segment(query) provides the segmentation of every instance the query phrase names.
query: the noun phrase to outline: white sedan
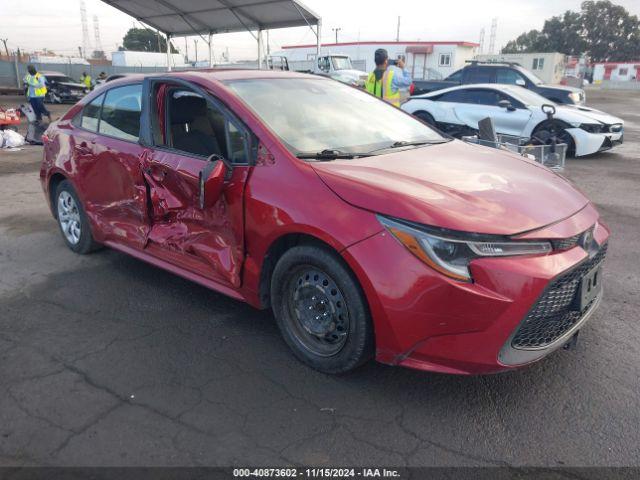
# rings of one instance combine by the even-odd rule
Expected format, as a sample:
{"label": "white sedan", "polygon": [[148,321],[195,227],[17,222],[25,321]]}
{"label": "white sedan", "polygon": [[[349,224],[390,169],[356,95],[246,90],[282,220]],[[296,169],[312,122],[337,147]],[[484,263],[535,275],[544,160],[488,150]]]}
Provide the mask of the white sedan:
{"label": "white sedan", "polygon": [[[609,149],[623,141],[624,120],[584,106],[558,105],[527,89],[512,85],[484,84],[477,84],[453,87],[410,98],[401,108],[454,137],[477,134],[479,120],[492,117],[497,133],[521,137],[531,138],[540,143],[549,143],[554,134],[560,143],[568,143],[568,155],[583,156]],[[552,104],[556,112],[551,119],[543,110],[543,106]]]}

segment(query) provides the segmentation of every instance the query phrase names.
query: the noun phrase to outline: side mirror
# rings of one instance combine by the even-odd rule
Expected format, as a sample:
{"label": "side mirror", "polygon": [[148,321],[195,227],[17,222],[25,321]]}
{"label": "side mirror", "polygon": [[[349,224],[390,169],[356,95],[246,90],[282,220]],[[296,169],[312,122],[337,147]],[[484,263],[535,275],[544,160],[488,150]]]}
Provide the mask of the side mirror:
{"label": "side mirror", "polygon": [[210,156],[206,166],[199,172],[199,205],[201,209],[209,208],[216,204],[222,193],[225,181],[231,171],[231,164],[225,159],[217,155]]}
{"label": "side mirror", "polygon": [[522,87],[526,86],[526,83],[524,79],[520,78],[518,78],[517,80],[516,78],[515,84]]}
{"label": "side mirror", "polygon": [[498,106],[505,109],[509,111],[515,111],[516,109],[511,103],[509,100],[503,99],[505,100],[501,100],[498,102]]}

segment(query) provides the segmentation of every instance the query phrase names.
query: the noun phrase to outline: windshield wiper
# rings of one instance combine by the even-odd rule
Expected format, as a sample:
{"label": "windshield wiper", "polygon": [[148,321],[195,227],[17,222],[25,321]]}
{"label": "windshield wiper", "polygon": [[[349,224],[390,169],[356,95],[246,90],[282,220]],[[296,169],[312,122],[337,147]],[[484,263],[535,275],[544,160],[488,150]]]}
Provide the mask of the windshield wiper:
{"label": "windshield wiper", "polygon": [[312,159],[316,160],[325,161],[340,159],[351,159],[363,157],[370,156],[369,153],[351,153],[343,152],[339,150],[330,149],[326,149],[319,152],[302,152],[296,155],[297,158],[302,159]]}
{"label": "windshield wiper", "polygon": [[452,140],[450,139],[444,139],[440,140],[418,141],[397,141],[391,144],[381,148],[373,150],[367,153],[371,153],[391,149],[401,148],[411,146],[415,146],[432,145],[446,143]]}

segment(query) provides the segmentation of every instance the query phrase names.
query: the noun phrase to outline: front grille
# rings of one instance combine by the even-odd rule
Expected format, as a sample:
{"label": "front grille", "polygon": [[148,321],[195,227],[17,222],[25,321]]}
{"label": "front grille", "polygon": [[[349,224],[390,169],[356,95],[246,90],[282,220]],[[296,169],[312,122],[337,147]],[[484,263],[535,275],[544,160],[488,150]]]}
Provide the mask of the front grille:
{"label": "front grille", "polygon": [[576,246],[577,246],[580,239],[583,233],[567,238],[561,239],[551,241],[554,250],[567,250]]}
{"label": "front grille", "polygon": [[585,243],[584,237],[588,235],[591,239],[595,227],[592,227],[587,230],[571,237],[561,239],[557,239],[551,240],[552,245],[554,250],[567,250],[579,245],[584,245]]}
{"label": "front grille", "polygon": [[512,348],[523,349],[536,349],[548,346],[572,328],[582,317],[593,304],[588,305],[582,312],[575,308],[577,295],[581,279],[597,265],[603,261],[606,255],[608,245],[604,244],[596,255],[558,278],[552,281],[518,328],[511,342]]}

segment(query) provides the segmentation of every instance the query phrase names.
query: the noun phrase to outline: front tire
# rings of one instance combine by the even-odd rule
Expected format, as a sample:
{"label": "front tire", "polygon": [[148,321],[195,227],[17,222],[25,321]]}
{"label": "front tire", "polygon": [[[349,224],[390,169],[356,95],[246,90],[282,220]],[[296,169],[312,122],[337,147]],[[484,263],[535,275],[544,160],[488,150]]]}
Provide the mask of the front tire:
{"label": "front tire", "polygon": [[426,123],[431,126],[436,127],[436,123],[435,120],[431,114],[427,112],[423,111],[419,111],[414,113],[414,116],[418,118]]}
{"label": "front tire", "polygon": [[68,247],[74,252],[80,254],[87,254],[101,247],[95,242],[92,235],[89,222],[85,212],[75,190],[69,181],[63,180],[57,187],[55,195],[55,204],[57,221],[63,238]]}
{"label": "front tire", "polygon": [[299,360],[315,369],[328,374],[346,373],[358,367],[374,356],[374,337],[373,328],[367,304],[360,287],[353,275],[336,254],[326,248],[304,245],[294,247],[286,252],[279,260],[272,275],[271,302],[274,314],[284,340]]}
{"label": "front tire", "polygon": [[559,122],[551,120],[553,121],[546,121],[542,123],[536,128],[532,134],[532,138],[544,145],[550,145],[553,136],[557,137],[557,143],[563,143],[567,144],[567,151],[566,156],[571,157],[575,156],[576,146],[572,136],[567,132],[565,126]]}

